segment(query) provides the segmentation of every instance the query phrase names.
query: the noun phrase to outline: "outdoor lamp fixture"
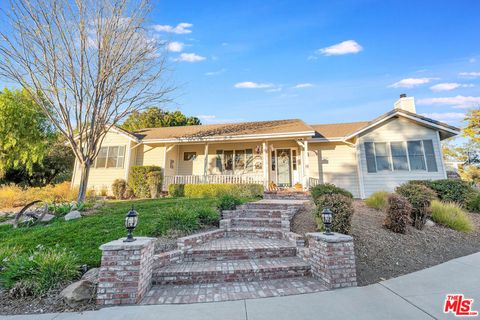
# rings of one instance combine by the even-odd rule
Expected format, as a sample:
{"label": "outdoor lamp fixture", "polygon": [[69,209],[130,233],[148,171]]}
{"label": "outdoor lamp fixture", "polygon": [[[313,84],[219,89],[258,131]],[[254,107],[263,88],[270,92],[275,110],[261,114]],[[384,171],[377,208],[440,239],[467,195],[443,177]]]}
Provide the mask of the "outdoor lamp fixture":
{"label": "outdoor lamp fixture", "polygon": [[124,242],[132,242],[136,240],[133,236],[132,233],[135,228],[136,228],[138,221],[138,215],[137,211],[135,211],[133,206],[132,204],[132,208],[127,214],[125,220],[125,226],[128,231],[128,235]]}
{"label": "outdoor lamp fixture", "polygon": [[333,233],[331,231],[333,216],[333,215],[332,211],[328,208],[324,208],[321,213],[323,222],[325,227],[325,231],[324,234],[327,235],[333,235]]}

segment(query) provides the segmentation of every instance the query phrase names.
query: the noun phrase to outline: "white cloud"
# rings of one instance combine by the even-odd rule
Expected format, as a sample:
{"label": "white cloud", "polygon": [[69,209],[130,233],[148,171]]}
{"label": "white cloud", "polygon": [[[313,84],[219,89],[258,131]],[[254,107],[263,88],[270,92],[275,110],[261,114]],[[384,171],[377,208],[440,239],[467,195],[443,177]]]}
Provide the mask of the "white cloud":
{"label": "white cloud", "polygon": [[454,97],[429,98],[423,99],[419,99],[416,104],[423,105],[450,105],[456,108],[469,108],[474,107],[480,105],[480,97],[470,96],[464,96],[458,95]]}
{"label": "white cloud", "polygon": [[295,84],[294,88],[308,88],[313,87],[313,84],[309,83],[300,83],[296,85]]}
{"label": "white cloud", "polygon": [[184,44],[180,42],[172,41],[174,42],[169,42],[167,46],[167,49],[172,52],[179,52],[183,51]]}
{"label": "white cloud", "polygon": [[355,54],[363,50],[362,46],[359,44],[354,40],[347,40],[331,46],[316,50],[318,54],[321,54],[327,56],[337,55],[354,54]]}
{"label": "white cloud", "polygon": [[208,76],[212,76],[219,75],[225,72],[227,70],[224,68],[221,69],[216,71],[206,72],[205,75]]}
{"label": "white cloud", "polygon": [[277,87],[277,88],[268,89],[265,91],[270,93],[274,92],[278,92],[282,91],[282,88],[281,87]]}
{"label": "white cloud", "polygon": [[235,88],[250,89],[255,89],[270,88],[274,87],[274,85],[269,83],[259,83],[248,81],[244,82],[240,82],[235,84],[234,86]]}
{"label": "white cloud", "polygon": [[188,34],[192,32],[192,31],[188,29],[190,28],[194,25],[190,23],[180,23],[175,26],[175,27],[168,25],[155,25],[154,24],[153,29],[158,32],[163,32],[179,34]]}
{"label": "white cloud", "polygon": [[185,62],[198,62],[206,59],[206,58],[197,54],[193,53],[183,53],[178,57],[180,58],[175,59],[176,61]]}
{"label": "white cloud", "polygon": [[443,91],[448,91],[456,89],[462,87],[466,88],[470,87],[474,87],[474,85],[472,84],[468,84],[450,83],[440,83],[430,87],[431,90],[436,92]]}
{"label": "white cloud", "polygon": [[410,88],[424,84],[428,83],[434,78],[407,78],[399,81],[389,86],[389,87],[396,88]]}
{"label": "white cloud", "polygon": [[215,115],[198,115],[197,117],[205,124],[214,124],[231,123],[243,121],[245,120],[240,118],[236,119],[223,118],[217,118],[217,116]]}
{"label": "white cloud", "polygon": [[426,113],[422,114],[423,116],[437,120],[441,121],[456,120],[464,119],[465,118],[465,114],[463,113],[452,112],[449,112],[445,113]]}
{"label": "white cloud", "polygon": [[467,77],[480,77],[480,72],[463,72],[459,73],[460,76]]}

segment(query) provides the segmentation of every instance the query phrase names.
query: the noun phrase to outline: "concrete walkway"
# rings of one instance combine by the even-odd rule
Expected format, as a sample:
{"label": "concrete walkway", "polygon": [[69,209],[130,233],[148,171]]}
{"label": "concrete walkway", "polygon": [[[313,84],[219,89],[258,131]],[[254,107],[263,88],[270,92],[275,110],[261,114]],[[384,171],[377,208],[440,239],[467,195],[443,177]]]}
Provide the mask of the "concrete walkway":
{"label": "concrete walkway", "polygon": [[156,319],[181,320],[190,319],[255,320],[272,319],[276,320],[313,319],[423,319],[455,319],[452,314],[446,315],[442,313],[445,295],[449,293],[462,293],[467,298],[474,298],[473,310],[480,311],[480,252],[472,255],[456,259],[434,267],[368,286],[292,296],[223,302],[180,305],[131,306],[106,308],[96,311],[81,313],[72,313],[0,317],[1,319],[54,320],[101,320],[106,319],[124,320],[140,319],[145,320]]}

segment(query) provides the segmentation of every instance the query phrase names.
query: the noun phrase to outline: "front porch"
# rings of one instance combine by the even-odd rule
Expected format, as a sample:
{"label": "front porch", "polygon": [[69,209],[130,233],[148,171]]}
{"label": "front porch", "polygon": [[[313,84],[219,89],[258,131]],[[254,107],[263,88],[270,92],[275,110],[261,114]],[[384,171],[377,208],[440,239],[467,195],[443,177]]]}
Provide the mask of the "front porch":
{"label": "front porch", "polygon": [[[304,139],[296,140],[250,141],[219,143],[199,143],[191,144],[185,143],[164,146],[164,173],[163,190],[167,191],[170,184],[263,184],[266,190],[274,186],[280,189],[294,188],[307,190],[311,183],[316,184],[309,176],[308,142]],[[146,146],[148,153],[148,148],[153,146]]]}

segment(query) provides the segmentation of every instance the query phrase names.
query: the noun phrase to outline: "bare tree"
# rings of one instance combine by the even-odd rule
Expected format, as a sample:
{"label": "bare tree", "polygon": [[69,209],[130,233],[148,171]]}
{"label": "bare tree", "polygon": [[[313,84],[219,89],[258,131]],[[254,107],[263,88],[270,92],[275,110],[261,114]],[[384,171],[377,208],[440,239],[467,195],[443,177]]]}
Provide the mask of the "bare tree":
{"label": "bare tree", "polygon": [[65,136],[81,166],[81,177],[78,201],[82,202],[85,198],[90,169],[99,152],[101,143],[109,129],[131,113],[151,105],[165,102],[168,98],[168,93],[173,90],[166,78],[167,72],[165,43],[151,36],[145,23],[151,9],[149,0],[10,0],[9,7],[2,10],[10,29],[0,31],[0,76],[18,83],[28,91],[45,112],[58,130]]}

